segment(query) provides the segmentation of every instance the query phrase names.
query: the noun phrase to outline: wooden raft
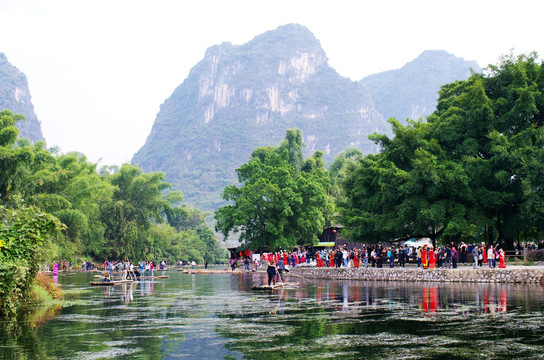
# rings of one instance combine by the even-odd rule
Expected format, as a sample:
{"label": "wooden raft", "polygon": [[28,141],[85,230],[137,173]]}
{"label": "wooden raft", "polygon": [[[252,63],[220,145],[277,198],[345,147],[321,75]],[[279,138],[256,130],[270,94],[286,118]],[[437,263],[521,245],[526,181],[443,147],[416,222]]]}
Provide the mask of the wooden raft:
{"label": "wooden raft", "polygon": [[182,271],[183,273],[192,274],[224,274],[230,272],[228,269],[219,270],[213,269],[179,269],[176,271]]}
{"label": "wooden raft", "polygon": [[115,282],[111,281],[107,281],[103,282],[102,281],[100,282],[90,282],[89,284],[92,286],[111,286],[115,285]]}
{"label": "wooden raft", "polygon": [[272,290],[282,288],[298,286],[300,284],[297,282],[286,282],[282,283],[276,283],[276,285],[268,285],[252,286],[251,289],[254,290]]}
{"label": "wooden raft", "polygon": [[130,280],[121,280],[117,281],[110,281],[90,282],[89,284],[92,286],[111,286],[126,283],[131,283],[134,281]]}

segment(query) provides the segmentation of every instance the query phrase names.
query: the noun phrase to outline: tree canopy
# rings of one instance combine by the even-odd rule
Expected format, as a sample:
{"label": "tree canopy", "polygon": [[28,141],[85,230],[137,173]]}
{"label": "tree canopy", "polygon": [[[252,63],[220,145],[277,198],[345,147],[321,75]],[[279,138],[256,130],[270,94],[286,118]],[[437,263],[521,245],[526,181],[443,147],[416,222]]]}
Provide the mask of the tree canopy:
{"label": "tree canopy", "polygon": [[317,151],[310,159],[304,159],[302,152],[303,144],[300,129],[288,130],[284,141],[277,147],[262,147],[254,150],[248,162],[236,170],[240,186],[230,185],[225,188],[223,198],[230,203],[218,209],[215,214],[217,222],[216,229],[228,237],[231,232],[235,233],[240,232],[240,241],[247,246],[259,250],[269,250],[290,249],[298,245],[313,244],[325,225],[325,212],[327,205],[327,192],[330,181],[322,159],[323,154]]}
{"label": "tree canopy", "polygon": [[544,152],[543,124],[544,98],[544,65],[537,63],[537,54],[503,57],[498,66],[490,66],[485,74],[475,74],[465,81],[453,82],[442,87],[436,110],[426,121],[410,121],[405,127],[394,119],[390,120],[395,138],[375,134],[372,139],[382,147],[380,154],[361,157],[349,166],[343,183],[346,199],[341,202],[344,223],[350,236],[363,240],[406,239],[413,237],[429,237],[433,239],[453,240],[467,237],[512,246],[514,241],[522,241],[542,233],[544,214],[542,205],[542,163]]}
{"label": "tree canopy", "polygon": [[43,141],[33,145],[24,139],[17,139],[18,129],[14,126],[23,117],[6,110],[0,113],[0,204],[9,209],[14,208],[21,202],[53,216],[66,226],[58,237],[51,244],[48,256],[53,259],[68,259],[75,263],[79,260],[130,259],[134,261],[145,260],[194,260],[200,262],[206,260],[211,263],[222,262],[226,257],[226,250],[221,247],[205,219],[205,214],[184,204],[181,192],[169,192],[170,184],[166,182],[163,173],[145,173],[136,167],[126,164],[121,167],[105,167],[97,170],[97,165],[88,161],[84,155],[77,153],[57,154],[55,149],[47,149]]}

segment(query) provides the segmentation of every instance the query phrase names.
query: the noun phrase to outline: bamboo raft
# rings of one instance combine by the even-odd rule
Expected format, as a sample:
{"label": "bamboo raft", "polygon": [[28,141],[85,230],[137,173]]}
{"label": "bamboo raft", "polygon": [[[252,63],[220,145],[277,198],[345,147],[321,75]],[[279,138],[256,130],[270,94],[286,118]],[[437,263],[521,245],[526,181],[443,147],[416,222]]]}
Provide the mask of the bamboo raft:
{"label": "bamboo raft", "polygon": [[177,269],[177,271],[182,271],[183,273],[192,274],[224,274],[229,272],[229,270],[227,269],[222,270],[204,269]]}
{"label": "bamboo raft", "polygon": [[115,285],[115,283],[111,281],[107,282],[90,282],[89,284],[92,286],[111,286]]}
{"label": "bamboo raft", "polygon": [[251,289],[254,290],[271,290],[289,287],[294,287],[299,285],[299,283],[297,282],[285,282],[283,283],[278,283],[274,285],[268,285],[252,286]]}
{"label": "bamboo raft", "polygon": [[133,283],[133,281],[131,280],[119,280],[117,281],[103,281],[97,282],[99,281],[90,282],[88,283],[92,286],[110,286],[117,285],[125,283]]}
{"label": "bamboo raft", "polygon": [[169,275],[163,275],[159,276],[155,276],[153,277],[149,276],[145,277],[137,277],[137,279],[142,280],[147,280],[160,279],[169,278]]}

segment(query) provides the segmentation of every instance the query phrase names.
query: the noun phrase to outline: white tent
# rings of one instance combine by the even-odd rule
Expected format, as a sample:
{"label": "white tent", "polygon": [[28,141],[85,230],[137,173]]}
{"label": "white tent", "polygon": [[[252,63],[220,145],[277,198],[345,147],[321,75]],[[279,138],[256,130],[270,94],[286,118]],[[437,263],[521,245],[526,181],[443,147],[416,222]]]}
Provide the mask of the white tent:
{"label": "white tent", "polygon": [[417,248],[418,247],[422,247],[425,245],[432,245],[432,242],[430,238],[423,238],[419,239],[411,239],[403,243],[409,247],[413,247]]}

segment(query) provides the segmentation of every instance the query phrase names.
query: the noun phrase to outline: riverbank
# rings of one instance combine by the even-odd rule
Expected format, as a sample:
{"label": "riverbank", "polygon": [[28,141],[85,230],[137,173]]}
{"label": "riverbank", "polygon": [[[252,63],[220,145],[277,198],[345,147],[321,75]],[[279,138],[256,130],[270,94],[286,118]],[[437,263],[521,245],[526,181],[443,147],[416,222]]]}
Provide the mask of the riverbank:
{"label": "riverbank", "polygon": [[469,267],[463,267],[455,269],[424,269],[415,267],[397,268],[328,268],[306,267],[296,267],[291,270],[290,274],[297,275],[307,279],[329,279],[352,280],[375,281],[400,281],[423,282],[455,282],[478,283],[539,283],[544,285],[544,266],[512,266],[505,269],[483,267],[476,269]]}

